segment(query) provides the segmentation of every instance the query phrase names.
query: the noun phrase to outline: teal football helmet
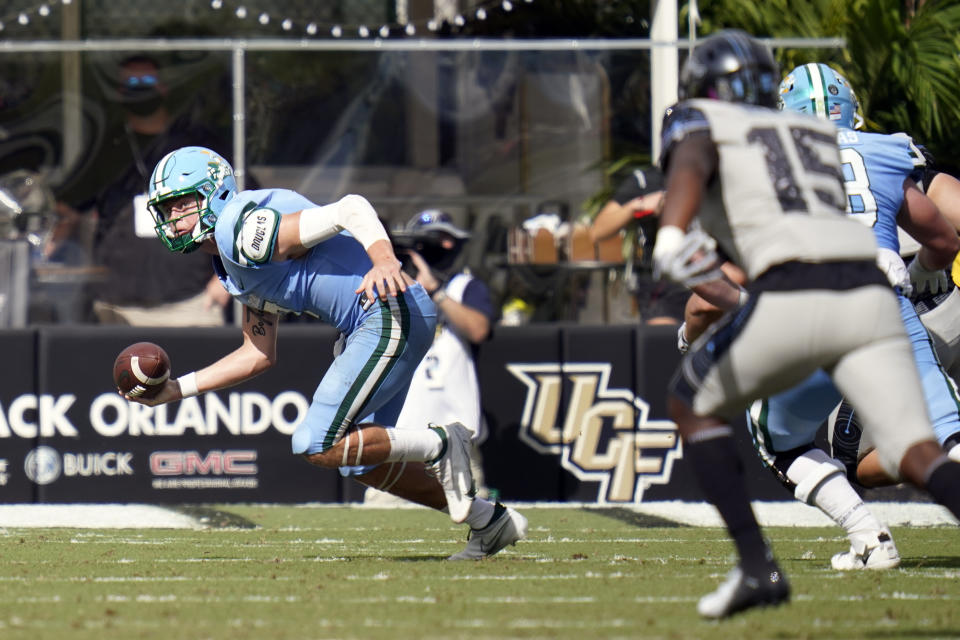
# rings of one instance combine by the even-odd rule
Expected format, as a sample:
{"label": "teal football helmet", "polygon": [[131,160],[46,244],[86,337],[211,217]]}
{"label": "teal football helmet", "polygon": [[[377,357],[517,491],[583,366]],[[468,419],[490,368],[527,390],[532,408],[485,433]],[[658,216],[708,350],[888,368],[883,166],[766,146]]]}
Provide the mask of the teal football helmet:
{"label": "teal football helmet", "polygon": [[[197,249],[203,241],[213,234],[218,215],[237,192],[238,188],[231,165],[218,153],[203,147],[183,147],[166,155],[156,166],[149,180],[147,206],[154,220],[156,233],[171,252],[189,253]],[[173,216],[170,201],[192,194],[196,199],[197,207],[181,215]],[[176,221],[199,211],[197,223],[189,234],[178,235],[175,229]]]}
{"label": "teal football helmet", "polygon": [[824,63],[809,63],[796,67],[781,81],[779,101],[781,108],[808,114],[832,121],[839,126],[852,129],[860,129],[864,122],[859,112],[859,105],[853,90],[848,81],[840,74]]}

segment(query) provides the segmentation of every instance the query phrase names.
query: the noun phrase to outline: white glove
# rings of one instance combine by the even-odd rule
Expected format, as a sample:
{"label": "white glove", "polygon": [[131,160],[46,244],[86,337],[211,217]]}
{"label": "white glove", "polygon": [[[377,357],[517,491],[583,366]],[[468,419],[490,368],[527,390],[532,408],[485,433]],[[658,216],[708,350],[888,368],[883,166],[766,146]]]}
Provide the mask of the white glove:
{"label": "white glove", "polygon": [[949,459],[955,462],[960,462],[960,443],[951,447],[947,454]]}
{"label": "white glove", "polygon": [[666,225],[658,230],[652,256],[654,269],[652,274],[656,280],[666,278],[691,288],[697,285],[722,278],[715,240],[700,229],[696,229],[686,233],[677,226]]}
{"label": "white glove", "polygon": [[685,334],[686,323],[684,321],[680,326],[677,334],[678,338],[677,347],[681,354],[686,354],[689,349],[689,343]]}
{"label": "white glove", "polygon": [[899,288],[902,295],[909,297],[912,293],[913,287],[910,280],[910,275],[904,262],[898,253],[890,249],[884,248],[879,248],[877,252],[876,262],[881,271],[884,273],[892,287]]}
{"label": "white glove", "polygon": [[929,271],[920,262],[919,255],[913,259],[908,267],[908,271],[915,295],[930,294],[936,294],[947,291],[948,286],[947,276],[944,270]]}

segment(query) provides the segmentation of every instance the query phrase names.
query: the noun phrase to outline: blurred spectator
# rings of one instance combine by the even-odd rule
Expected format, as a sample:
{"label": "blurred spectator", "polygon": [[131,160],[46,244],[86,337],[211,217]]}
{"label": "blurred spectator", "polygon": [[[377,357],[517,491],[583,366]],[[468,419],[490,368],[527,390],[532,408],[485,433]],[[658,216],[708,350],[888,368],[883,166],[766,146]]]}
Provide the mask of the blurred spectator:
{"label": "blurred spectator", "polygon": [[[91,283],[88,290],[95,319],[101,323],[162,326],[214,326],[223,324],[230,297],[214,274],[210,257],[200,252],[185,256],[175,256],[156,240],[153,222],[146,208],[146,190],[150,171],[167,153],[188,144],[203,145],[225,154],[228,146],[209,129],[192,121],[189,111],[175,120],[167,103],[167,90],[158,62],[149,56],[135,55],[121,61],[117,79],[119,101],[125,112],[122,133],[106,141],[97,156],[113,167],[122,158],[121,174],[109,176],[107,186],[98,193],[91,213],[96,222],[93,237],[93,261],[109,270],[104,280]],[[79,218],[76,212],[61,205],[61,213],[68,222]]]}
{"label": "blurred spectator", "polygon": [[416,215],[397,236],[398,246],[406,246],[411,261],[410,272],[430,295],[438,310],[438,331],[432,345],[413,375],[406,401],[397,423],[398,428],[424,428],[431,422],[442,424],[458,421],[472,432],[471,466],[479,497],[487,497],[489,493],[484,482],[483,464],[479,446],[487,437],[475,360],[480,345],[490,337],[496,315],[487,284],[467,271],[454,268],[460,253],[470,236],[469,232],[454,225],[449,214],[436,210],[426,210]]}
{"label": "blurred spectator", "polygon": [[[639,239],[644,248],[642,265],[649,267],[647,246],[651,246],[656,233],[657,217],[663,196],[663,177],[658,168],[651,167],[635,170],[620,183],[612,197],[604,206],[593,221],[590,231],[593,242],[598,242],[614,235],[630,225],[636,225]],[[685,305],[690,293],[686,287],[665,281],[656,281],[647,273],[637,274],[633,273],[628,285],[635,298],[640,319],[645,324],[679,324],[683,322]]]}

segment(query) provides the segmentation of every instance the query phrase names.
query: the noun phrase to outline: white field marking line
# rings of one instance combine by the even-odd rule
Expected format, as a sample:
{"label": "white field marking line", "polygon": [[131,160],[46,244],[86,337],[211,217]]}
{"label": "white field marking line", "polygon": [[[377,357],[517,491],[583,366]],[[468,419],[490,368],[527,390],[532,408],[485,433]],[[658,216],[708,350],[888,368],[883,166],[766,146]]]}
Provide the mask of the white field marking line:
{"label": "white field marking line", "polygon": [[627,627],[635,627],[639,625],[639,621],[628,621],[618,618],[603,620],[580,621],[565,619],[558,619],[554,618],[548,619],[524,618],[517,618],[502,626],[512,629],[537,629],[541,628],[552,629],[565,629],[573,628],[582,629],[600,627],[612,627],[616,628]]}
{"label": "white field marking line", "polygon": [[[243,545],[267,548],[272,547],[284,547],[292,545],[332,545],[355,544],[355,541],[348,541],[344,539],[288,540],[281,539],[268,541],[259,540],[252,542],[233,541],[229,542],[214,542],[209,537],[197,538],[175,538],[144,540],[117,537],[92,540],[84,540],[72,539],[59,544],[70,544],[111,545],[124,544],[144,546],[160,546],[172,544],[198,544],[211,548],[234,548],[239,545]],[[388,541],[393,544],[405,544],[434,543],[434,541],[418,540],[408,541]],[[45,544],[58,544],[58,542],[54,541],[46,541]],[[450,542],[462,542],[462,540],[450,539]]]}
{"label": "white field marking line", "polygon": [[342,603],[357,604],[380,604],[401,603],[424,604],[437,604],[436,598],[432,596],[417,597],[413,596],[397,596],[393,597],[381,596],[376,597],[358,598],[338,598],[338,602]]}
{"label": "white field marking line", "polygon": [[[128,504],[16,504],[0,506],[0,521],[7,529],[30,528],[130,529],[171,528],[209,530],[208,526],[189,516],[156,505]],[[596,503],[574,502],[555,503],[549,502],[510,503],[516,509],[600,509],[607,507],[626,509],[642,515],[650,515],[692,526],[723,527],[722,522],[713,506],[701,502],[658,501],[654,502],[600,505]],[[890,526],[953,526],[957,522],[946,509],[934,503],[896,503],[871,501],[867,503],[876,515]],[[832,526],[828,518],[813,507],[793,501],[759,501],[752,504],[760,526]],[[399,507],[382,505],[305,503],[291,506],[302,508],[391,510]],[[243,503],[248,506],[271,507],[269,503]],[[346,531],[370,531],[369,527],[356,527]],[[412,506],[416,509],[426,509],[420,506]]]}
{"label": "white field marking line", "polygon": [[[297,595],[251,594],[232,596],[199,596],[175,594],[141,594],[107,594],[94,596],[95,602],[159,604],[175,602],[200,604],[221,603],[246,603],[297,604],[307,600]],[[819,596],[808,593],[793,594],[795,599],[810,602],[861,602],[881,600],[888,601],[945,602],[960,602],[960,595],[935,595],[898,591],[846,596]],[[515,605],[522,606],[548,604],[575,604],[594,605],[598,599],[591,597],[527,597],[509,596],[489,597],[479,596],[463,598],[464,603],[479,605]],[[398,596],[392,597],[380,596],[371,598],[349,598],[342,601],[351,604],[389,604],[438,605],[435,597]],[[639,604],[686,604],[698,601],[699,596],[664,595],[660,596],[635,596],[628,601]],[[66,601],[59,595],[37,597],[22,596],[9,599],[0,599],[1,604],[58,604]],[[615,600],[625,601],[624,597]]]}
{"label": "white field marking line", "polygon": [[[32,577],[18,576],[0,576],[0,583],[15,583],[30,584],[41,583],[45,584],[58,583],[83,583],[87,584],[102,583],[106,584],[115,583],[137,583],[141,584],[160,583],[181,583],[204,582],[208,577],[199,576],[163,576],[155,577],[133,576],[100,576],[96,577],[82,576],[61,577],[57,576]],[[279,576],[275,578],[268,576],[255,576],[222,576],[215,578],[219,582],[251,582],[255,581],[266,582],[294,581],[300,577]]]}
{"label": "white field marking line", "polygon": [[[538,627],[587,629],[602,628],[630,628],[642,625],[646,628],[646,623],[638,620],[628,620],[617,618],[584,621],[567,619],[562,625],[558,625],[556,618],[541,622],[535,619],[526,618],[519,621],[520,628],[536,629]],[[460,629],[485,629],[489,627],[502,628],[502,623],[492,621],[488,619],[479,619],[475,618],[468,620],[452,620],[448,622],[449,626]]]}
{"label": "white field marking line", "polygon": [[20,596],[15,598],[5,599],[0,599],[0,602],[7,604],[54,604],[64,602],[63,598],[58,593],[46,596]]}

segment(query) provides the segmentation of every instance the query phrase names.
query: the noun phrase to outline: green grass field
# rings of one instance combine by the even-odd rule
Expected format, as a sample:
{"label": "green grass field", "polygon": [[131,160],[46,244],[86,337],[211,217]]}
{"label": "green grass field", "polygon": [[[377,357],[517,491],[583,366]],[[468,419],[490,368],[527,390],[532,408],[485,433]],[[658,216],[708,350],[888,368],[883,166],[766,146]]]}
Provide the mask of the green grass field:
{"label": "green grass field", "polygon": [[722,622],[700,621],[695,612],[696,598],[715,587],[732,564],[732,548],[722,529],[679,526],[622,510],[529,508],[530,538],[485,562],[453,563],[443,559],[463,546],[465,531],[434,512],[418,509],[233,505],[218,507],[213,523],[232,525],[198,530],[150,529],[6,529],[0,536],[0,638],[60,639],[113,638],[239,639],[284,638],[761,638],[960,638],[960,552],[954,527],[893,528],[904,563],[894,571],[848,574],[829,569],[829,557],[846,546],[837,529],[777,527],[765,530],[795,590],[788,606],[750,612]]}

